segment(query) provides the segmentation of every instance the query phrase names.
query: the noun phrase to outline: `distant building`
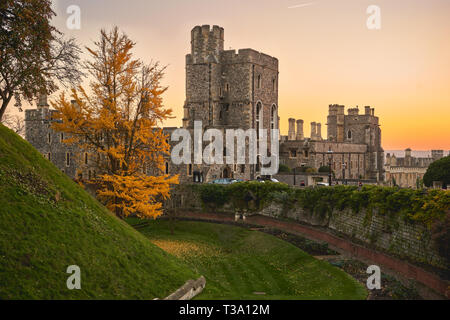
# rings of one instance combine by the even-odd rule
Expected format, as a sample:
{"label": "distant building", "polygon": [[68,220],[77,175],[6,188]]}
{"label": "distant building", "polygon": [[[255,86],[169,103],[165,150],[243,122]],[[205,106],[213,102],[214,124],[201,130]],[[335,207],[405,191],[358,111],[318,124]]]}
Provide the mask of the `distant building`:
{"label": "distant building", "polygon": [[405,157],[397,157],[393,154],[388,153],[386,156],[385,167],[386,183],[391,186],[395,185],[407,188],[416,188],[420,183],[430,164],[435,161],[442,158],[444,155],[444,150],[431,150],[431,157],[412,157],[412,150],[409,148],[405,150]]}

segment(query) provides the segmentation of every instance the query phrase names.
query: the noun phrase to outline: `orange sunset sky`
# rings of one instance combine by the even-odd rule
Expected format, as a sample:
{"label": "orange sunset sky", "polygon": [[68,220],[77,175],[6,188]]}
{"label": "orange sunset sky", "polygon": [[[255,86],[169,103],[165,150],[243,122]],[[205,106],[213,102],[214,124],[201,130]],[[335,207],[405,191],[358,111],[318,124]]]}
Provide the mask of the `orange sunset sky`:
{"label": "orange sunset sky", "polygon": [[[280,63],[279,94],[279,111],[282,134],[287,134],[288,117],[305,119],[305,133],[309,135],[309,123],[315,121],[325,124],[329,104],[339,103],[349,107],[371,105],[380,119],[382,131],[382,144],[385,150],[412,148],[416,150],[450,149],[450,0],[283,0],[119,0],[59,0],[54,3],[57,15],[53,23],[66,35],[75,37],[81,45],[90,45],[99,37],[99,30],[117,25],[137,42],[135,54],[146,61],[157,60],[168,66],[164,84],[170,87],[165,96],[165,105],[172,108],[177,118],[165,122],[166,126],[181,126],[182,109],[185,98],[185,55],[190,52],[190,31],[194,26],[203,24],[218,25],[225,29],[225,49],[253,48],[278,58]],[[81,9],[81,30],[67,30],[67,6],[77,4]],[[369,30],[365,24],[369,16],[366,12],[368,5],[378,5],[381,10],[381,30]]]}

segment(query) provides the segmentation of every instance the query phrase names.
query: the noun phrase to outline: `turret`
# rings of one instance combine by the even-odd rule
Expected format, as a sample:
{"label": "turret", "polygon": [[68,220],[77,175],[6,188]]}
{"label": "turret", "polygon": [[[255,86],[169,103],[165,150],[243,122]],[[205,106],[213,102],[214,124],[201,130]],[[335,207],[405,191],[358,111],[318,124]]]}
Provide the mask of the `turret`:
{"label": "turret", "polygon": [[49,108],[49,105],[47,99],[47,95],[45,94],[40,94],[38,98],[37,105],[37,107],[38,109]]}
{"label": "turret", "polygon": [[224,29],[220,27],[215,25],[211,29],[209,25],[203,25],[194,27],[191,32],[191,55],[194,63],[210,62],[214,61],[208,61],[212,59],[218,62],[219,54],[224,48]]}

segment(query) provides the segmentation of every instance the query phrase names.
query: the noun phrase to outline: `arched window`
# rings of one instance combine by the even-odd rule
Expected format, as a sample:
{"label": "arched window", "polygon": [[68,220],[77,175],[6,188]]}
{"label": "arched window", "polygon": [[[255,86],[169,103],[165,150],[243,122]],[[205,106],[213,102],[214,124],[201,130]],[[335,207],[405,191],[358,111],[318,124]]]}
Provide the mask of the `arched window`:
{"label": "arched window", "polygon": [[271,115],[271,129],[276,129],[277,127],[277,121],[278,119],[276,110],[276,106],[274,105],[272,106]]}
{"label": "arched window", "polygon": [[350,130],[349,129],[347,135],[348,139],[352,139],[352,131]]}
{"label": "arched window", "polygon": [[259,130],[261,126],[260,125],[260,121],[262,117],[262,106],[261,102],[258,102],[256,108],[256,116],[255,114],[256,122],[256,131],[257,137],[259,140]]}

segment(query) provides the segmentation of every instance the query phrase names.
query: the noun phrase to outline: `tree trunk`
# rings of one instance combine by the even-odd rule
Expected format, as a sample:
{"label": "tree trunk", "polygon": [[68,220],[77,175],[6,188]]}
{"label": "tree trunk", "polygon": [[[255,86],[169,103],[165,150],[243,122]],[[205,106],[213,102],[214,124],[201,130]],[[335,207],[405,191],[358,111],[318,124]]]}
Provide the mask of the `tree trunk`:
{"label": "tree trunk", "polygon": [[2,104],[0,110],[0,123],[1,123],[7,107],[11,99],[11,95],[10,97],[6,98],[8,99],[2,100]]}

